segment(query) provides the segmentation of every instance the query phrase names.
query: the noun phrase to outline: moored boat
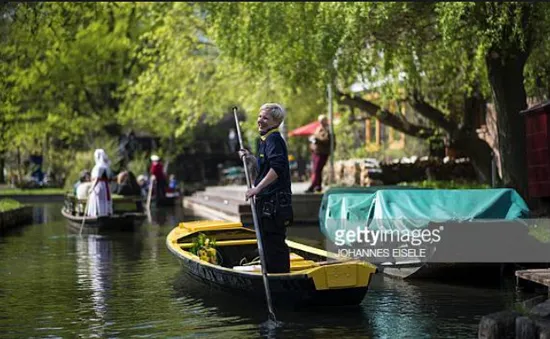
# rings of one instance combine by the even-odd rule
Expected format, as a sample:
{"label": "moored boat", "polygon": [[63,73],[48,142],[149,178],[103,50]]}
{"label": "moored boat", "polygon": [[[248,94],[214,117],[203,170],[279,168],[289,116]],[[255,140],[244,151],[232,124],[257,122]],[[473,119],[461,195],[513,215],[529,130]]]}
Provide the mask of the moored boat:
{"label": "moored boat", "polygon": [[99,231],[130,231],[141,225],[147,216],[144,212],[140,196],[113,196],[113,215],[98,217],[89,217],[84,215],[86,200],[78,200],[73,194],[67,194],[65,198],[65,202],[62,208],[61,213],[68,221],[71,227],[79,229],[82,227],[88,230]]}
{"label": "moored boat", "polygon": [[159,206],[175,206],[179,201],[180,203],[180,193],[177,191],[173,191],[171,192],[166,192],[164,198],[160,199],[161,200],[156,200],[156,205]]}
{"label": "moored boat", "polygon": [[[505,272],[522,263],[535,263],[548,257],[550,249],[530,235],[531,229],[525,219],[529,216],[528,206],[514,189],[414,189],[382,187],[350,189],[346,188],[331,189],[324,194],[319,216],[321,231],[332,244],[327,247],[351,248],[363,250],[358,256],[378,266],[381,273],[391,276],[406,279],[415,278],[445,280],[482,280],[499,279]],[[359,229],[364,234],[369,231],[370,240],[343,242],[348,233],[357,234]]]}
{"label": "moored boat", "polygon": [[[169,191],[171,192],[166,192],[164,197],[159,199],[154,195],[156,194],[152,194],[151,199],[151,207],[161,207],[174,206],[178,205],[182,203],[183,196],[177,191]],[[147,204],[147,198],[146,196],[142,198],[143,204]]]}
{"label": "moored boat", "polygon": [[[180,260],[186,273],[194,279],[210,287],[226,291],[233,294],[238,293],[247,297],[265,299],[260,263],[254,260],[257,243],[255,232],[238,222],[206,220],[204,221],[182,222],[169,233],[166,240],[168,249]],[[375,266],[359,260],[342,260],[334,253],[287,240],[290,250],[291,273],[267,274],[274,305],[299,306],[317,305],[322,306],[349,306],[359,304],[365,296],[373,275],[377,270]],[[192,252],[192,248],[196,245],[196,240],[201,234],[210,239],[215,239],[216,263],[205,260]]]}

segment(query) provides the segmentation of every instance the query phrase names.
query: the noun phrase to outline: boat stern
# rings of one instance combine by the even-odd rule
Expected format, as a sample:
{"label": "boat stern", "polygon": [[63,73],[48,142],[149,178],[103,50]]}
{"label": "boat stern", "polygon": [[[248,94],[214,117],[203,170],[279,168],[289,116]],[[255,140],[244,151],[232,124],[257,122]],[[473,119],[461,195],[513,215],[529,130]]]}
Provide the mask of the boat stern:
{"label": "boat stern", "polygon": [[307,274],[314,282],[316,290],[346,289],[353,288],[367,288],[370,284],[372,276],[377,272],[377,267],[365,262],[355,260],[353,261],[347,261],[339,263],[333,263],[316,267],[310,270]]}

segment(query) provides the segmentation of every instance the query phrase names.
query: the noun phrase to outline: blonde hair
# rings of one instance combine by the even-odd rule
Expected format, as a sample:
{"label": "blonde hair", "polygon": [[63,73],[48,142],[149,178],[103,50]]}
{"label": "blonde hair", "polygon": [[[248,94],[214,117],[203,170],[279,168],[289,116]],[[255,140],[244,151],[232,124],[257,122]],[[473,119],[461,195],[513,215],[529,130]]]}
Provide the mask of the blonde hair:
{"label": "blonde hair", "polygon": [[128,172],[126,171],[122,171],[124,172],[120,172],[117,177],[117,182],[118,184],[122,184],[124,180],[125,180],[127,176],[128,178]]}
{"label": "blonde hair", "polygon": [[320,114],[318,117],[318,121],[321,122],[326,119],[327,119],[327,116],[323,114]]}
{"label": "blonde hair", "polygon": [[272,117],[276,122],[281,123],[284,119],[286,115],[286,112],[284,108],[280,105],[276,103],[265,103],[260,107],[260,111],[268,111]]}

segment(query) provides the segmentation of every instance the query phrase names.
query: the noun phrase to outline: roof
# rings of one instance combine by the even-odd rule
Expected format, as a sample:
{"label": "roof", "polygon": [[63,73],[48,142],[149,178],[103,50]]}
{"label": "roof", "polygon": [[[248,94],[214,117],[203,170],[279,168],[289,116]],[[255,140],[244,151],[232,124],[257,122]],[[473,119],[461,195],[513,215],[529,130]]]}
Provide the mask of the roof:
{"label": "roof", "polygon": [[540,103],[520,112],[520,114],[533,114],[545,112],[550,112],[550,100],[545,102]]}

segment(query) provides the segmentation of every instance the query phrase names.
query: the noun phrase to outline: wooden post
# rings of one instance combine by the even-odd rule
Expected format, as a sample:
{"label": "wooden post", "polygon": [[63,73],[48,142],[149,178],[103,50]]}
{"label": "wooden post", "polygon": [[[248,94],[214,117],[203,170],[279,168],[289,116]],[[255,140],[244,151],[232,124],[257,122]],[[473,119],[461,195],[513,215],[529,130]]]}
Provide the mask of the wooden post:
{"label": "wooden post", "polygon": [[376,131],[376,145],[380,145],[381,142],[380,137],[380,123],[378,119],[375,121]]}
{"label": "wooden post", "polygon": [[333,108],[332,87],[330,83],[327,86],[327,91],[328,111],[329,119],[330,149],[330,167],[329,184],[332,184],[334,179],[334,132],[333,123],[334,125],[333,116]]}
{"label": "wooden post", "polygon": [[371,122],[369,118],[368,117],[365,121],[365,148],[368,148],[368,146],[371,140],[371,134],[370,132]]}

